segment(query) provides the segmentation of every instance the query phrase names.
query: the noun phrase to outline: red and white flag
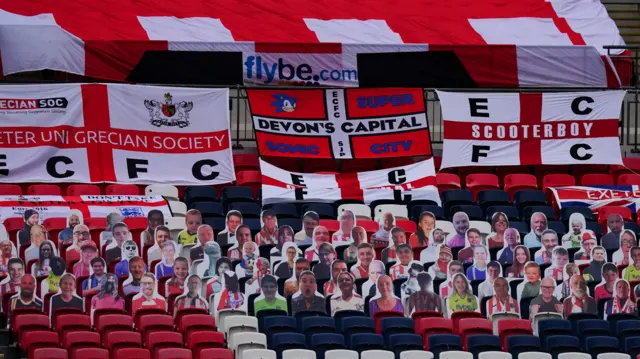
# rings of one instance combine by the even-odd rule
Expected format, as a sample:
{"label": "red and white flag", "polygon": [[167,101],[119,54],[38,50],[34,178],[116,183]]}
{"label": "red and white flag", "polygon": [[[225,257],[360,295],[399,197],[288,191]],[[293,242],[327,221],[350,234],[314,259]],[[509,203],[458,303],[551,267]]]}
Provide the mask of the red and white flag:
{"label": "red and white flag", "polygon": [[618,133],[621,105],[626,93],[621,91],[543,93],[461,93],[437,91],[442,108],[444,138],[442,167],[513,165],[568,164],[622,164]]}
{"label": "red and white flag", "polygon": [[388,199],[408,202],[412,200],[430,200],[439,205],[441,204],[437,187],[433,159],[430,159],[405,166],[379,170],[355,173],[333,174],[297,173],[284,170],[261,160],[263,204],[301,201],[332,202],[343,199],[353,199],[363,201],[368,204],[376,200]]}

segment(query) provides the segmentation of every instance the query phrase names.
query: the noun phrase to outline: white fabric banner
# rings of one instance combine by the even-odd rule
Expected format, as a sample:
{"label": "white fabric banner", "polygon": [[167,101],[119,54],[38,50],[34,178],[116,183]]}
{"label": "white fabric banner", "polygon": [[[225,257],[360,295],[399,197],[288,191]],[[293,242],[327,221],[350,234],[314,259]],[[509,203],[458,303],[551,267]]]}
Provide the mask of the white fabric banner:
{"label": "white fabric banner", "polygon": [[436,91],[441,102],[444,128],[443,158],[442,167],[512,165],[566,164],[622,164],[618,133],[621,105],[626,92],[620,91],[545,93],[459,93]]}

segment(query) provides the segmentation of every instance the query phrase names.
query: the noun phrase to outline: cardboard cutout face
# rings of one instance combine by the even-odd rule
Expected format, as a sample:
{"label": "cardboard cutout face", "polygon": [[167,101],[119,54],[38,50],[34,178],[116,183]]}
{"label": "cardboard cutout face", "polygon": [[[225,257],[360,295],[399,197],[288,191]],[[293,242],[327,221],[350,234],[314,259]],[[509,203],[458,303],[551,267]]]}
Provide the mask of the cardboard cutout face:
{"label": "cardboard cutout face", "polygon": [[421,213],[418,223],[418,228],[415,234],[416,238],[415,242],[412,241],[412,246],[419,247],[424,247],[431,243],[429,240],[431,234],[435,227],[436,219],[435,215],[432,212],[426,211]]}
{"label": "cardboard cutout face", "polygon": [[[378,260],[373,260],[370,264],[367,273],[368,279],[362,286],[362,293],[364,298],[369,295],[371,290],[376,284],[379,277],[386,274],[385,271],[385,266],[383,262]],[[351,272],[353,273],[353,267]]]}
{"label": "cardboard cutout face", "polygon": [[459,251],[457,259],[465,263],[470,263],[474,261],[474,248],[485,244],[481,234],[476,228],[469,228],[465,234],[465,247]]}
{"label": "cardboard cutout face", "polygon": [[631,230],[623,230],[620,234],[619,249],[613,253],[613,263],[617,265],[628,265],[632,263],[630,251],[632,247],[637,246],[637,241],[635,233]]}
{"label": "cardboard cutout face", "polygon": [[390,239],[387,248],[383,249],[382,254],[381,252],[382,261],[386,263],[398,260],[397,256],[398,256],[397,252],[398,246],[403,245],[407,245],[411,248],[407,241],[407,237],[406,233],[403,228],[397,227],[393,227],[390,232]]}
{"label": "cardboard cutout face", "polygon": [[293,243],[294,239],[294,233],[293,228],[287,225],[283,225],[278,228],[278,242],[276,245],[276,247],[271,250],[271,256],[280,256],[282,248],[285,243]]}
{"label": "cardboard cutout face", "polygon": [[317,284],[315,275],[310,271],[302,272],[298,281],[299,289],[292,297],[292,314],[295,315],[300,312],[307,311],[313,311],[326,312],[324,304],[324,298],[317,290]]}
{"label": "cardboard cutout face", "polygon": [[562,241],[562,246],[566,248],[579,248],[581,244],[581,237],[582,233],[586,230],[586,221],[584,216],[580,213],[572,213],[569,219],[569,224],[568,233],[563,236]]}
{"label": "cardboard cutout face", "polygon": [[426,263],[435,262],[439,259],[440,245],[444,244],[445,238],[445,233],[439,228],[435,228],[431,233],[428,244],[427,248],[423,249],[421,253],[420,258],[421,262]]}
{"label": "cardboard cutout face", "polygon": [[624,221],[621,215],[616,213],[613,213],[608,216],[607,221],[607,225],[609,232],[611,232],[618,233],[624,229]]}
{"label": "cardboard cutout face", "polygon": [[498,261],[492,261],[487,264],[486,271],[486,276],[484,281],[479,285],[478,290],[478,294],[479,298],[487,297],[493,295],[494,291],[494,283],[497,278],[502,276],[502,267]]}
{"label": "cardboard cutout face", "polygon": [[391,278],[387,275],[381,275],[376,282],[376,295],[371,298],[369,302],[369,313],[371,316],[380,311],[396,311],[404,313],[404,308],[401,299],[396,296],[393,291],[393,283]]}
{"label": "cardboard cutout face", "polygon": [[336,279],[337,283],[337,289],[330,299],[331,316],[334,316],[336,312],[343,310],[353,310],[364,311],[364,302],[362,296],[358,295],[355,290],[355,278],[348,272],[344,271],[339,274]]}
{"label": "cardboard cutout face", "polygon": [[632,299],[631,291],[629,282],[623,279],[617,279],[613,287],[612,299],[605,304],[605,321],[609,315],[619,313],[633,313],[637,310],[637,306]]}
{"label": "cardboard cutout face", "polygon": [[179,257],[174,260],[173,269],[173,274],[171,278],[166,282],[165,287],[165,293],[167,296],[173,294],[179,294],[184,292],[184,288],[186,281],[186,279],[189,274],[189,261],[184,257]]}
{"label": "cardboard cutout face", "polygon": [[100,290],[91,300],[91,315],[93,319],[93,313],[98,309],[124,309],[124,299],[118,295],[118,280],[116,276],[108,273],[102,279],[99,284]]}
{"label": "cardboard cutout face", "polygon": [[66,308],[73,308],[84,312],[84,300],[76,294],[76,277],[70,273],[66,273],[61,276],[59,284],[60,289],[59,293],[51,297],[49,314],[51,318],[53,313],[59,309]]}
{"label": "cardboard cutout face", "polygon": [[488,248],[484,245],[480,244],[473,247],[468,247],[472,249],[473,266],[467,268],[466,275],[470,280],[485,280],[487,273],[487,264],[490,258]]}
{"label": "cardboard cutout face", "polygon": [[155,277],[152,273],[145,273],[140,280],[140,292],[133,297],[132,304],[132,312],[133,316],[139,309],[154,308],[166,310],[166,300],[157,292],[157,281]]}
{"label": "cardboard cutout face", "polygon": [[334,245],[340,245],[352,243],[351,232],[356,224],[356,218],[353,212],[349,210],[346,210],[339,216],[340,226],[339,230],[333,234],[331,241]]}
{"label": "cardboard cutout face", "polygon": [[221,277],[223,290],[215,295],[214,303],[214,307],[217,313],[222,310],[229,309],[239,309],[246,310],[245,296],[244,293],[240,292],[238,277],[234,272],[230,271],[223,272]]}
{"label": "cardboard cutout face", "polygon": [[238,227],[243,223],[243,219],[242,215],[239,211],[235,210],[227,211],[226,220],[226,225],[225,229],[218,234],[217,242],[222,246],[229,244],[233,244],[237,243],[236,235]]}
{"label": "cardboard cutout face", "polygon": [[202,277],[205,278],[209,278],[206,285],[205,298],[209,299],[212,295],[221,292],[223,288],[224,273],[231,271],[231,260],[226,257],[220,257],[216,262],[213,275],[209,272],[207,272],[208,277]]}
{"label": "cardboard cutout face", "polygon": [[257,313],[262,310],[269,309],[287,310],[287,306],[286,299],[278,293],[277,279],[273,276],[268,274],[262,278],[260,285],[260,295],[254,299],[254,313]]}
{"label": "cardboard cutout face", "polygon": [[432,310],[442,312],[442,301],[440,297],[433,292],[433,284],[431,276],[425,272],[421,272],[417,274],[416,279],[418,287],[417,291],[408,296],[408,298],[404,301],[405,305],[405,316],[411,316],[411,313]]}
{"label": "cardboard cutout face", "polygon": [[141,286],[140,282],[143,276],[147,271],[145,263],[141,257],[133,257],[128,261],[129,271],[129,276],[123,283],[123,291],[125,296],[131,293],[139,293]]}
{"label": "cardboard cutout face", "polygon": [[301,245],[310,245],[312,241],[313,233],[314,229],[319,225],[320,217],[316,212],[312,211],[308,211],[304,213],[302,219],[303,223],[303,227],[301,231],[297,233],[294,238],[296,244]]}
{"label": "cardboard cutout face", "polygon": [[596,236],[592,231],[585,230],[582,235],[581,249],[574,255],[574,262],[581,264],[585,264],[590,262],[592,249],[597,245],[597,241]]}
{"label": "cardboard cutout face", "polygon": [[476,295],[473,295],[469,281],[463,273],[457,273],[452,278],[452,294],[448,297],[447,304],[447,309],[450,314],[459,311],[478,311],[478,306]]}
{"label": "cardboard cutout face", "polygon": [[363,243],[368,243],[367,234],[364,228],[360,226],[355,226],[351,232],[351,236],[352,242],[350,246],[343,251],[344,260],[348,262],[356,262],[358,259],[358,247]]}
{"label": "cardboard cutout face", "polygon": [[379,221],[379,230],[372,235],[371,239],[371,243],[375,246],[388,246],[389,244],[391,231],[395,226],[396,221],[394,215],[388,212],[383,214],[383,215]]}
{"label": "cardboard cutout face", "polygon": [[113,237],[113,241],[107,246],[107,250],[118,247],[122,248],[122,245],[128,240],[132,240],[131,234],[128,229],[127,225],[121,222],[113,225],[111,233]]}
{"label": "cardboard cutout face", "polygon": [[196,275],[190,275],[186,280],[186,286],[185,284],[184,294],[176,298],[174,306],[174,317],[179,310],[196,308],[199,309],[208,309],[208,303],[202,295],[201,296],[203,285],[202,281],[200,277]]}
{"label": "cardboard cutout face", "polygon": [[575,263],[567,263],[564,267],[563,275],[564,281],[556,287],[554,294],[555,297],[560,300],[567,297],[571,296],[572,292],[571,291],[570,278],[575,275],[580,275],[580,271],[578,265]]}
{"label": "cardboard cutout face", "polygon": [[10,301],[10,305],[7,309],[9,316],[13,310],[18,309],[33,308],[39,310],[43,310],[42,305],[43,305],[41,299],[36,294],[36,279],[30,274],[25,274],[21,279],[20,287],[17,294],[11,297]]}
{"label": "cardboard cutout face", "polygon": [[277,218],[276,213],[272,210],[268,209],[263,211],[262,212],[260,217],[261,221],[261,228],[260,232],[256,236],[256,243],[259,245],[276,245],[278,242],[277,234],[278,236],[278,229]]}
{"label": "cardboard cutout face", "polygon": [[424,272],[424,268],[422,264],[418,261],[411,261],[409,265],[408,272],[408,277],[406,281],[401,285],[401,297],[404,303],[405,299],[414,293],[420,290],[420,287],[417,278],[419,274]]}
{"label": "cardboard cutout face", "polygon": [[204,252],[203,260],[194,262],[193,266],[195,273],[191,274],[196,274],[205,279],[215,276],[217,272],[216,269],[218,260],[221,258],[221,249],[219,245],[214,241],[210,241],[205,244],[203,252]]}
{"label": "cardboard cutout face", "polygon": [[235,241],[233,245],[229,249],[227,253],[228,257],[232,260],[242,260],[244,255],[245,243],[252,242],[252,237],[250,228],[246,225],[242,224],[237,227],[235,234]]}
{"label": "cardboard cutout face", "polygon": [[463,212],[456,212],[452,218],[452,222],[454,229],[454,233],[450,233],[447,237],[446,241],[448,246],[453,248],[460,247],[464,247],[465,243],[465,236],[470,224],[469,218],[467,214]]}
{"label": "cardboard cutout face", "polygon": [[367,243],[362,243],[357,249],[357,260],[356,264],[352,266],[351,271],[355,278],[364,278],[368,276],[369,269],[372,262],[375,258],[375,252],[373,246]]}
{"label": "cardboard cutout face", "polygon": [[540,268],[538,264],[532,261],[525,263],[524,270],[524,281],[517,286],[517,297],[518,301],[523,298],[532,298],[538,296],[540,292],[541,281],[541,277]]}
{"label": "cardboard cutout face", "polygon": [[595,286],[594,293],[592,293],[596,303],[601,299],[610,298],[615,288],[615,282],[619,279],[618,270],[616,265],[612,263],[605,263],[602,267],[602,271],[601,276],[602,278],[601,283]]}
{"label": "cardboard cutout face", "polygon": [[251,294],[260,292],[260,283],[265,275],[270,275],[271,273],[269,260],[265,258],[259,257],[255,262],[253,269],[253,273],[251,277],[246,281],[245,286],[245,294],[249,295]]}
{"label": "cardboard cutout face", "polygon": [[504,233],[509,226],[508,218],[505,213],[501,212],[497,212],[492,215],[491,226],[492,232],[489,236],[490,238],[494,238],[494,241],[504,237]]}
{"label": "cardboard cutout face", "polygon": [[294,273],[290,278],[285,281],[284,296],[287,297],[296,293],[299,289],[299,285],[298,280],[301,274],[306,271],[310,271],[310,263],[304,258],[300,258],[296,260],[295,266]]}
{"label": "cardboard cutout face", "polygon": [[105,244],[110,244],[113,240],[113,228],[116,223],[120,223],[124,220],[124,216],[118,211],[110,213],[106,216],[107,226],[105,231],[101,232],[100,237],[100,245],[101,249]]}
{"label": "cardboard cutout face", "polygon": [[542,248],[534,253],[534,260],[539,264],[548,264],[552,262],[552,257],[553,249],[559,245],[558,236],[554,230],[549,229],[544,231],[541,238]]}
{"label": "cardboard cutout face", "polygon": [[566,264],[569,263],[569,255],[567,249],[561,246],[557,246],[552,250],[551,266],[545,270],[545,277],[550,277],[557,281],[560,281],[564,280],[564,269]]}
{"label": "cardboard cutout face", "polygon": [[315,227],[313,234],[311,247],[305,250],[305,257],[308,261],[312,261],[319,260],[318,254],[320,246],[324,243],[330,243],[330,239],[329,232],[325,226],[318,225],[320,226]]}

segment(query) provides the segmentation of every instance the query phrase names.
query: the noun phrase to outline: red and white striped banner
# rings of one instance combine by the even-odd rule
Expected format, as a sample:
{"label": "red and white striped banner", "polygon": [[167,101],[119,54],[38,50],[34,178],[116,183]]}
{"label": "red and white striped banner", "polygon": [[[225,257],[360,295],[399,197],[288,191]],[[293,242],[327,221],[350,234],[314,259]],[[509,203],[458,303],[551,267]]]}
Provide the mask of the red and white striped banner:
{"label": "red and white striped banner", "polygon": [[568,164],[622,164],[618,133],[621,105],[626,93],[622,91],[545,93],[460,93],[437,91],[441,103],[444,128],[443,159],[441,167],[513,165]]}
{"label": "red and white striped banner", "polygon": [[230,142],[228,89],[199,89],[107,84],[58,84],[3,86],[0,90],[0,182],[111,182],[143,184],[168,182],[179,185],[228,183],[235,180]]}
{"label": "red and white striped banner", "polygon": [[407,202],[411,200],[430,200],[440,205],[439,193],[437,188],[433,158],[406,166],[364,172],[336,174],[318,174],[289,172],[261,160],[263,204],[283,202],[309,201],[322,202],[332,202],[343,199],[351,199],[363,201],[368,204],[375,200],[392,199]]}

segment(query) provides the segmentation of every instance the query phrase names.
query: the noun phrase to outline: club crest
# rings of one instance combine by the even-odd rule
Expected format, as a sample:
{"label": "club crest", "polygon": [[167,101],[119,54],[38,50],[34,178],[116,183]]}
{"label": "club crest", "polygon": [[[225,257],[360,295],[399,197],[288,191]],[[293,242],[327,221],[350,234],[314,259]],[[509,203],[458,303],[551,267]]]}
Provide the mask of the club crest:
{"label": "club crest", "polygon": [[167,126],[171,127],[176,126],[183,128],[189,126],[190,122],[189,121],[190,114],[189,113],[193,108],[193,102],[182,101],[174,104],[173,101],[173,96],[169,93],[164,94],[164,102],[153,100],[144,100],[144,105],[149,111],[150,119],[150,123],[156,127]]}

